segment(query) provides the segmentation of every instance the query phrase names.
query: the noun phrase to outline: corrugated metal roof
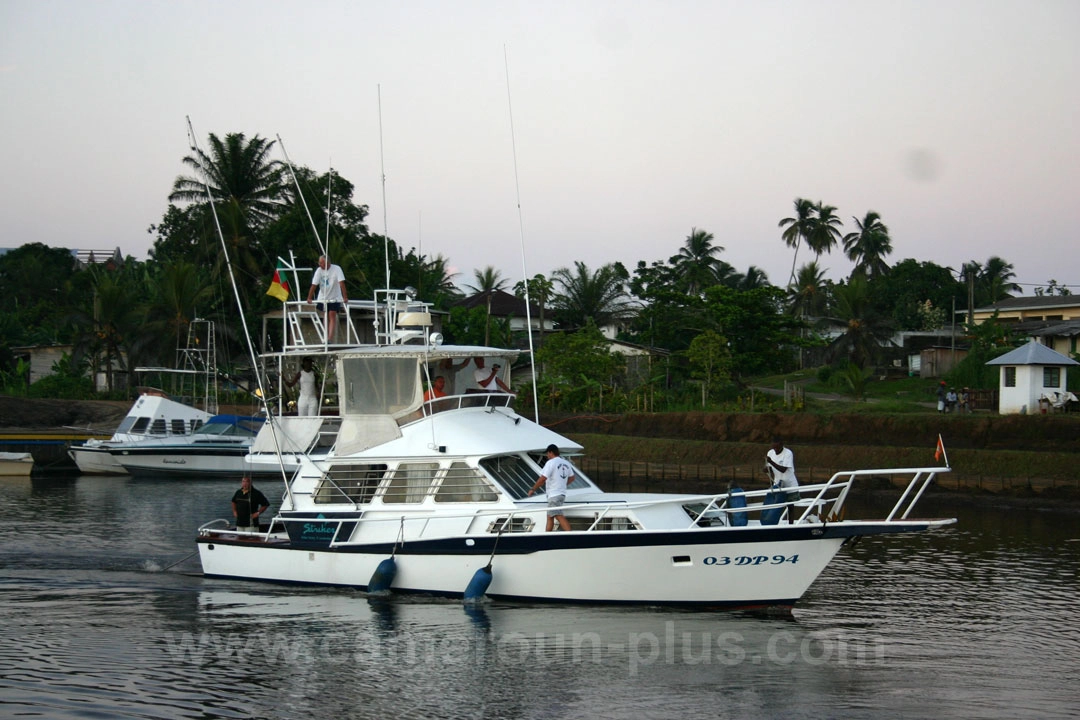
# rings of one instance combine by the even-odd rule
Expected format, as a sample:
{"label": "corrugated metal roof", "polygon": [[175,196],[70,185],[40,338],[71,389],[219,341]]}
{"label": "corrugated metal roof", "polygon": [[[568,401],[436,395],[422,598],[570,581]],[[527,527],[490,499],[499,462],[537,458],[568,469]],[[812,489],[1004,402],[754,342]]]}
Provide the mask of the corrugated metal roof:
{"label": "corrugated metal roof", "polygon": [[1037,342],[1033,341],[1023,346],[987,362],[986,365],[1036,365],[1069,366],[1080,365],[1078,362],[1060,353]]}

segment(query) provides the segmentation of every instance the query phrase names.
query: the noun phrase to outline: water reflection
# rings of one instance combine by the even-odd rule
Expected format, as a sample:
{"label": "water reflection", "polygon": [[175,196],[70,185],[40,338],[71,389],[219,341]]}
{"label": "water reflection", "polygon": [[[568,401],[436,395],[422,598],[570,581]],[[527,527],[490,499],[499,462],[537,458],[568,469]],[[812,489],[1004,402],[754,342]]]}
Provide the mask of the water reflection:
{"label": "water reflection", "polygon": [[[482,603],[474,606],[428,597],[374,597],[346,589],[290,587],[206,579],[183,572],[198,570],[197,558],[166,569],[192,552],[195,527],[226,513],[233,486],[219,481],[173,481],[67,477],[0,482],[0,583],[7,621],[0,626],[0,691],[6,715],[185,717],[291,717],[314,715],[413,717],[734,717],[909,716],[974,717],[1054,716],[1073,710],[1080,643],[1075,606],[1080,551],[1074,514],[975,506],[937,497],[923,502],[921,515],[960,517],[959,525],[932,533],[867,540],[844,549],[789,617],[640,608]],[[870,495],[854,500],[873,506]]]}

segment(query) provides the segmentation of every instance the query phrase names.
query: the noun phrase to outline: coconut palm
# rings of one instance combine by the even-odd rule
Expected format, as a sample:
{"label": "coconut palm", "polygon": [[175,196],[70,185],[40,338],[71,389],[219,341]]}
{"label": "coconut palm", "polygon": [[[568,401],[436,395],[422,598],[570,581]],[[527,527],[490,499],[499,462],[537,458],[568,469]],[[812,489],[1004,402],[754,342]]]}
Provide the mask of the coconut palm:
{"label": "coconut palm", "polygon": [[1021,287],[1012,281],[1015,277],[1014,266],[998,256],[991,256],[981,268],[977,276],[977,282],[986,295],[987,302],[994,303],[1011,296],[1010,293],[1022,293]]}
{"label": "coconut palm", "polygon": [[717,283],[719,262],[716,255],[724,251],[723,247],[713,244],[714,236],[707,231],[692,228],[678,254],[670,259],[670,261],[688,294],[699,295],[708,287]]}
{"label": "coconut palm", "polygon": [[795,280],[795,270],[798,251],[803,240],[808,237],[813,227],[813,223],[815,207],[812,202],[803,198],[796,198],[794,202],[795,213],[793,217],[785,218],[780,221],[778,227],[785,228],[781,236],[786,245],[795,250],[789,282]]}
{"label": "coconut palm", "polygon": [[832,344],[833,355],[846,355],[849,360],[861,368],[867,367],[877,356],[881,347],[888,339],[890,332],[884,320],[875,313],[871,299],[867,279],[861,275],[853,275],[846,284],[837,285],[833,289],[833,316],[846,324],[845,332]]}
{"label": "coconut palm", "polygon": [[810,230],[806,237],[807,246],[812,249],[816,256],[829,252],[839,243],[841,236],[840,229],[842,222],[836,214],[836,208],[819,201],[814,207],[814,216],[812,220]]}
{"label": "coconut palm", "polygon": [[858,231],[844,235],[843,244],[847,258],[855,263],[852,274],[861,274],[871,280],[885,274],[889,267],[883,258],[893,252],[888,229],[882,222],[879,214],[869,210],[862,221],[853,216]]}
{"label": "coconut palm", "polygon": [[200,262],[215,261],[218,272],[222,271],[223,259],[214,249],[218,242],[217,232],[208,212],[207,185],[214,202],[217,216],[226,244],[231,262],[254,283],[261,283],[264,274],[263,259],[256,239],[258,231],[266,227],[282,212],[280,162],[269,159],[274,142],[255,135],[250,140],[242,133],[229,133],[223,139],[212,133],[208,137],[207,149],[198,148],[183,158],[183,163],[193,170],[194,176],[177,176],[169,202],[191,202],[203,232]]}
{"label": "coconut palm", "polygon": [[195,177],[177,176],[169,201],[174,202],[186,202],[200,204],[206,201],[206,184],[216,202],[237,205],[247,219],[247,224],[254,228],[263,227],[278,216],[280,209],[281,175],[280,162],[269,159],[274,142],[255,135],[249,141],[243,133],[228,133],[223,140],[211,132],[208,139],[207,151],[199,148],[183,158],[183,163],[194,171]]}
{"label": "coconut palm", "polygon": [[824,271],[819,265],[817,261],[812,261],[800,267],[796,280],[788,286],[787,292],[789,312],[794,316],[803,318],[818,317],[825,315],[829,301],[828,286],[824,276]]}
{"label": "coconut palm", "polygon": [[494,267],[489,265],[481,270],[474,270],[474,285],[465,285],[466,289],[471,291],[476,294],[483,292],[489,292],[497,290],[505,290],[509,281],[501,275],[500,271]]}
{"label": "coconut palm", "polygon": [[621,263],[607,264],[593,272],[581,261],[576,261],[573,269],[563,268],[554,271],[551,276],[561,289],[554,294],[552,304],[559,312],[564,325],[569,329],[584,327],[590,318],[599,327],[608,326],[629,318],[634,313],[634,304],[625,291],[630,276]]}

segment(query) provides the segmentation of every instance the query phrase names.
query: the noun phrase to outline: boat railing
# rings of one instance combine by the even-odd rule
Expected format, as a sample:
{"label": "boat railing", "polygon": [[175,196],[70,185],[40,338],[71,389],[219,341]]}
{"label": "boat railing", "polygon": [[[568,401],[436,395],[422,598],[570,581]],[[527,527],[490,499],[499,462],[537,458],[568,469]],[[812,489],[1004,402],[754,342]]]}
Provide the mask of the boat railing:
{"label": "boat railing", "polygon": [[442,412],[464,408],[479,407],[487,407],[493,409],[499,407],[510,407],[516,397],[513,393],[491,392],[475,392],[456,395],[449,395],[429,400],[423,403],[424,416],[430,416]]}
{"label": "boat railing", "polygon": [[[565,503],[562,508],[569,518],[582,518],[581,511],[590,513],[590,524],[583,532],[602,532],[605,519],[627,511],[637,511],[666,506],[681,507],[692,520],[683,530],[691,532],[716,524],[731,526],[750,524],[732,522],[731,517],[742,514],[760,516],[765,510],[800,511],[791,524],[839,522],[843,517],[842,508],[851,488],[858,478],[911,475],[899,499],[882,522],[894,522],[906,519],[916,503],[937,474],[951,471],[946,467],[845,471],[836,473],[827,482],[801,486],[790,494],[799,494],[798,499],[788,499],[787,493],[778,501],[772,489],[744,491],[736,489],[720,493],[701,495],[669,495],[639,500],[619,499]],[[410,508],[406,526],[412,521],[424,521],[405,537],[405,541],[422,539],[431,521],[459,519],[487,523],[488,533],[520,532],[543,524],[548,509],[546,503],[532,501],[509,507],[503,503],[480,509],[473,507],[459,512],[426,506]],[[400,525],[403,520],[399,509],[362,507],[362,503],[354,503],[354,508],[362,512],[364,524],[383,523]],[[238,531],[213,529],[219,524],[229,525],[228,520],[214,520],[200,527],[200,534]],[[320,518],[320,522],[340,525],[346,522],[356,522],[356,517],[342,518]],[[750,501],[745,506],[731,505],[733,497]],[[339,546],[354,544],[347,540],[334,541],[330,545]],[[280,526],[278,517],[270,527]],[[639,521],[648,519],[639,514]],[[701,510],[689,508],[701,505]]]}

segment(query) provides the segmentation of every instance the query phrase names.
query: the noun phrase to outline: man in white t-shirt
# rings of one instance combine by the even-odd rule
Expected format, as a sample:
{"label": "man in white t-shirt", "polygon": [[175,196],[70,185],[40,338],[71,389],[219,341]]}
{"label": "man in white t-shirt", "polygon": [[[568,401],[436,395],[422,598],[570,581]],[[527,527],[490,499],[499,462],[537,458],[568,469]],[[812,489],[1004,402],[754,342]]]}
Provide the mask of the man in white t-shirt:
{"label": "man in white t-shirt", "polygon": [[532,496],[541,486],[546,484],[546,491],[548,499],[548,509],[546,525],[546,531],[552,531],[557,520],[561,529],[565,531],[571,530],[570,525],[561,508],[564,503],[568,484],[574,480],[573,466],[566,460],[560,457],[559,447],[551,443],[546,449],[546,455],[548,459],[543,468],[542,473],[527,495]]}
{"label": "man in white t-shirt", "polygon": [[317,300],[322,310],[326,313],[327,343],[333,343],[335,339],[338,312],[340,312],[348,302],[344,273],[338,265],[329,263],[328,258],[324,255],[319,258],[318,263],[319,267],[313,275],[312,282],[307,298],[307,303],[312,303],[318,290]]}
{"label": "man in white t-shirt", "polygon": [[[766,454],[766,466],[773,480],[773,489],[785,492],[787,502],[797,501],[800,497],[798,490],[799,485],[794,470],[793,453],[789,448],[785,448],[779,437],[773,439],[772,447]],[[793,522],[793,509],[789,507],[788,512],[789,523]]]}
{"label": "man in white t-shirt", "polygon": [[475,357],[474,362],[477,368],[474,372],[474,378],[479,389],[483,392],[503,392],[512,394],[512,390],[499,378],[498,374],[501,368],[499,364],[493,364],[490,369],[485,368],[486,363],[484,357]]}

